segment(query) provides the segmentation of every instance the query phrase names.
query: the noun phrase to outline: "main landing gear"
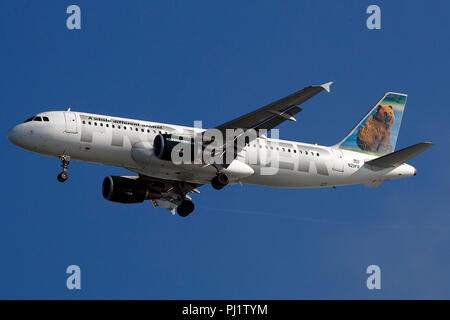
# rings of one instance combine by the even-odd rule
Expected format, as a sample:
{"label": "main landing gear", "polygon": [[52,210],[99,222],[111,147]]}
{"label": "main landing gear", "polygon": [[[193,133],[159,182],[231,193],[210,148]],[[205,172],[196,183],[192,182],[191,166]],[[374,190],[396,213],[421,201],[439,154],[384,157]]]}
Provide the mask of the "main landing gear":
{"label": "main landing gear", "polygon": [[218,172],[215,177],[211,180],[211,184],[214,189],[219,190],[226,186],[229,182],[227,175],[221,172]]}
{"label": "main landing gear", "polygon": [[62,183],[66,181],[67,180],[69,176],[67,172],[68,167],[70,162],[70,156],[64,155],[62,155],[58,157],[61,161],[61,165],[63,169],[63,170],[59,175],[58,173],[57,180]]}
{"label": "main landing gear", "polygon": [[177,213],[182,217],[186,217],[191,213],[193,212],[194,208],[194,203],[191,201],[187,199],[185,199],[177,208]]}

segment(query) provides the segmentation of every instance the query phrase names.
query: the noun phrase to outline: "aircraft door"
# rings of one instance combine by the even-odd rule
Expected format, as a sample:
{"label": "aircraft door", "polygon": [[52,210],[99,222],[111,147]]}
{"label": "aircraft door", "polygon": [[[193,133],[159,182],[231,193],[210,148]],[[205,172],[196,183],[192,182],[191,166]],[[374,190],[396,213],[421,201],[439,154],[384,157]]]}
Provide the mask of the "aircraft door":
{"label": "aircraft door", "polygon": [[76,114],[72,112],[64,112],[65,124],[65,132],[68,133],[77,133],[77,121]]}
{"label": "aircraft door", "polygon": [[344,172],[344,163],[343,154],[341,150],[339,149],[332,148],[333,156],[334,160],[333,165],[333,170],[336,171],[340,172]]}

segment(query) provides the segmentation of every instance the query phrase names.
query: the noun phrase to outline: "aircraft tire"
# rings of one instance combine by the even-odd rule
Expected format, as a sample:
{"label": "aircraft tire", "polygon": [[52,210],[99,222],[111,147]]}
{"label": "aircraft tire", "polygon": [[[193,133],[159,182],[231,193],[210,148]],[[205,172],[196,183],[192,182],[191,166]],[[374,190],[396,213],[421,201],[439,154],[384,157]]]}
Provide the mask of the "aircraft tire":
{"label": "aircraft tire", "polygon": [[189,200],[184,200],[177,208],[177,212],[179,216],[183,217],[187,217],[190,213],[192,213],[195,207],[193,202]]}
{"label": "aircraft tire", "polygon": [[226,174],[219,172],[211,181],[211,185],[212,185],[214,189],[219,190],[221,189],[229,183],[229,180]]}
{"label": "aircraft tire", "polygon": [[68,173],[64,171],[62,172],[59,174],[58,173],[57,180],[62,183],[66,181],[68,178]]}

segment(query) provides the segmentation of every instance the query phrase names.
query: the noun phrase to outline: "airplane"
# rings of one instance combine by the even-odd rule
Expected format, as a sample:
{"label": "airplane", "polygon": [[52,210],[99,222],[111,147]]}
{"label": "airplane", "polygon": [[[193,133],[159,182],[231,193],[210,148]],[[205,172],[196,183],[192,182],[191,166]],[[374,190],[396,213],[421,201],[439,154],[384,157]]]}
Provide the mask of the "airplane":
{"label": "airplane", "polygon": [[[432,146],[432,142],[422,142],[395,152],[395,147],[406,102],[407,94],[387,92],[339,143],[329,146],[277,139],[267,137],[267,131],[275,132],[277,126],[285,121],[296,121],[294,116],[303,110],[298,106],[324,90],[329,92],[332,81],[318,86],[309,86],[281,99],[240,117],[208,130],[197,127],[191,127],[72,111],[51,111],[39,113],[10,129],[7,135],[10,142],[19,147],[36,153],[59,158],[63,171],[57,175],[58,181],[65,182],[68,178],[68,168],[71,160],[96,163],[125,168],[137,174],[128,176],[108,176],[102,182],[102,194],[105,199],[120,203],[141,203],[148,199],[154,207],[166,208],[173,213],[185,218],[195,209],[190,194],[199,192],[199,186],[210,184],[214,189],[220,190],[229,184],[250,184],[283,188],[318,188],[360,184],[370,187],[378,187],[382,182],[416,175],[417,170],[406,162]],[[201,154],[209,147],[215,162],[205,161]],[[240,133],[216,141],[215,137],[231,131]],[[185,152],[193,162],[187,161],[176,163],[176,156],[183,157]]]}

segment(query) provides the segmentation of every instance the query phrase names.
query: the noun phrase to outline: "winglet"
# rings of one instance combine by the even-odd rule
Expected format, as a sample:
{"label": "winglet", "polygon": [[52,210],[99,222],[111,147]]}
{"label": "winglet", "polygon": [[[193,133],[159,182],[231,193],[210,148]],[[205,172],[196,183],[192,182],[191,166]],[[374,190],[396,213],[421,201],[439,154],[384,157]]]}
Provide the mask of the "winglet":
{"label": "winglet", "polygon": [[329,82],[321,85],[319,86],[321,87],[327,91],[329,94],[330,90],[330,86],[334,83],[333,82]]}

